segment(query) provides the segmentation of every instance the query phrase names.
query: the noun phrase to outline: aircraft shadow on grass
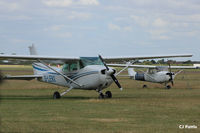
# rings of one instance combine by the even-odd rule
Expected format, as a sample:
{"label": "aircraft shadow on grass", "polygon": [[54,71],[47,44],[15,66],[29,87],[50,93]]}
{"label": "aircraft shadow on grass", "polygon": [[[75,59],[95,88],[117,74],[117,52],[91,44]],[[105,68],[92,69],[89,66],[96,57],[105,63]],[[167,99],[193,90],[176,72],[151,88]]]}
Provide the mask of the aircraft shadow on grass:
{"label": "aircraft shadow on grass", "polygon": [[[39,96],[23,95],[0,95],[0,102],[2,102],[8,100],[24,100],[22,101],[27,100],[28,102],[28,100],[32,101],[33,100],[37,101],[40,100],[52,100],[52,96]],[[73,99],[80,100],[87,100],[92,99],[96,99],[98,98],[91,97],[75,96],[69,96],[67,97],[62,97],[63,100],[71,99],[72,101]]]}
{"label": "aircraft shadow on grass", "polygon": [[[31,101],[39,101],[52,100],[52,96],[49,95],[45,96],[46,95],[41,96],[25,95],[4,95],[0,94],[0,103],[4,101],[11,100],[16,100]],[[95,99],[99,100],[99,98],[95,97],[81,96],[72,96],[68,95],[68,96],[63,97],[59,100],[88,100],[92,99],[96,100]],[[106,99],[109,100],[125,99],[133,99],[138,98],[138,96],[134,96],[134,95],[132,96],[123,96],[125,97],[119,96],[114,97],[111,99]],[[100,99],[102,100],[107,100],[105,99]]]}

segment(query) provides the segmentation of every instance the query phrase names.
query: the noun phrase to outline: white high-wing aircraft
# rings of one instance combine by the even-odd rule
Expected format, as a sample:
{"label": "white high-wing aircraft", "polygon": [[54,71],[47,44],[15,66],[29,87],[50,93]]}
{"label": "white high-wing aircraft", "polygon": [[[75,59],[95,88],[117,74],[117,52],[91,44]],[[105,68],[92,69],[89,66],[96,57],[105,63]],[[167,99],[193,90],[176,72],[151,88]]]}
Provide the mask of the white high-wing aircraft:
{"label": "white high-wing aircraft", "polygon": [[[116,67],[124,67],[128,68],[128,75],[120,75],[123,76],[128,76],[132,79],[134,80],[145,81],[155,83],[157,83],[164,84],[168,90],[169,89],[172,87],[167,83],[171,83],[173,87],[174,83],[174,79],[176,75],[183,71],[184,70],[181,70],[176,73],[172,72],[171,69],[197,69],[200,67],[194,66],[171,66],[169,63],[169,66],[162,66],[144,65],[131,65],[131,63],[129,62],[126,64],[108,64],[109,66]],[[141,70],[138,72],[134,71],[134,68],[147,68],[147,71],[145,72]],[[143,85],[143,88],[146,88],[147,86],[148,85]]]}
{"label": "white high-wing aircraft", "polygon": [[[96,90],[99,94],[99,98],[112,98],[112,92],[108,91],[103,95],[102,90],[110,86],[112,84],[113,80],[122,91],[122,88],[115,75],[116,74],[116,70],[112,68],[107,66],[105,62],[114,62],[125,61],[145,59],[163,58],[184,57],[190,57],[193,55],[180,55],[158,56],[136,57],[108,57],[103,59],[100,55],[97,57],[66,57],[46,56],[42,56],[36,55],[36,51],[33,44],[30,48],[31,55],[0,55],[0,59],[5,60],[11,59],[26,60],[31,60],[36,61],[32,63],[34,75],[26,75],[10,76],[6,76],[2,79],[12,79],[27,80],[36,79],[39,81],[54,84],[61,86],[68,87],[68,89],[60,94],[57,90],[53,95],[54,100],[59,98],[68,92],[73,89]],[[58,61],[64,63],[62,68],[53,67],[46,64],[49,61]]]}

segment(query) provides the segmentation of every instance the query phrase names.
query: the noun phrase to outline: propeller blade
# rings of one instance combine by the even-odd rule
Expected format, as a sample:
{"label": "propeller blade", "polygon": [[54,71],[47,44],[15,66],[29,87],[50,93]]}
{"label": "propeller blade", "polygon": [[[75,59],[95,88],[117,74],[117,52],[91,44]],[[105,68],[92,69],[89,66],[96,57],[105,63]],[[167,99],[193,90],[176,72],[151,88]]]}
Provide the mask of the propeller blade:
{"label": "propeller blade", "polygon": [[0,85],[3,81],[3,75],[0,70]]}
{"label": "propeller blade", "polygon": [[99,57],[102,62],[106,68],[108,71],[109,69],[105,62],[101,56],[100,54]]}
{"label": "propeller blade", "polygon": [[169,83],[170,81],[173,87],[174,83],[173,79],[174,81],[173,76],[174,74],[171,69],[171,64],[169,62],[169,72],[165,74],[168,75],[169,75],[170,79],[169,77]]}
{"label": "propeller blade", "polygon": [[173,87],[174,84],[173,79],[173,77],[174,73],[172,73],[171,68],[171,64],[169,62],[169,73],[166,74],[170,76],[169,82],[170,81]]}
{"label": "propeller blade", "polygon": [[170,79],[168,80],[172,81],[173,79],[172,74],[168,75],[170,76]]}
{"label": "propeller blade", "polygon": [[123,89],[120,84],[116,77],[115,77],[113,73],[111,76],[113,80],[116,84],[118,87],[119,88],[121,89],[119,90],[123,90]]}
{"label": "propeller blade", "polygon": [[174,85],[173,79],[171,82],[172,86]]}
{"label": "propeller blade", "polygon": [[169,62],[169,70],[171,74],[171,64]]}

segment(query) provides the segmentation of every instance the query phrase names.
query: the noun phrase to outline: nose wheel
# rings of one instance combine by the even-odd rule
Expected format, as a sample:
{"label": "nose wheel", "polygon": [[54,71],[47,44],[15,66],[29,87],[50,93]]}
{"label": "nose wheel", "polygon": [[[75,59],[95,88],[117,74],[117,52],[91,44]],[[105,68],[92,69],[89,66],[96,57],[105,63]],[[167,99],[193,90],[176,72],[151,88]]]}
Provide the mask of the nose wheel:
{"label": "nose wheel", "polygon": [[112,93],[110,91],[106,91],[105,95],[107,99],[108,98],[112,98]]}
{"label": "nose wheel", "polygon": [[172,86],[168,85],[167,84],[166,89],[171,89],[171,87]]}
{"label": "nose wheel", "polygon": [[112,98],[112,93],[110,91],[106,91],[105,96],[100,90],[99,93],[99,99],[110,98]]}
{"label": "nose wheel", "polygon": [[143,85],[143,88],[147,88],[147,85]]}

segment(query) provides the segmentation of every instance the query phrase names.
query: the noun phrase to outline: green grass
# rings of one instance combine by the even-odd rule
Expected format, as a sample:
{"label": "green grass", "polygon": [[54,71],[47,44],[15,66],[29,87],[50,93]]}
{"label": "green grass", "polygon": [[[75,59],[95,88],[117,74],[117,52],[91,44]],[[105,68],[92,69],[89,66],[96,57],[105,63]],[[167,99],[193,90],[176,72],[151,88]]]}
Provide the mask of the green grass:
{"label": "green grass", "polygon": [[[33,132],[38,133],[42,132],[59,133],[65,132],[70,133],[117,133],[148,132],[152,133],[159,132],[168,133],[181,132],[200,132],[200,85],[199,81],[200,77],[200,73],[189,71],[181,74],[176,79],[174,88],[170,90],[165,90],[163,86],[158,84],[146,83],[149,87],[145,89],[142,89],[143,82],[138,82],[124,78],[120,78],[119,80],[125,90],[120,91],[114,83],[109,89],[113,94],[113,98],[101,100],[97,99],[98,94],[94,91],[73,90],[59,100],[53,100],[52,97],[53,92],[57,90],[63,91],[63,88],[35,81],[17,81],[13,80],[4,82],[1,86],[0,95],[1,93],[0,110],[1,123],[0,126],[0,132],[4,133],[9,132],[15,132],[26,133]],[[179,124],[184,125],[195,125],[199,127],[196,129],[178,129]],[[21,72],[9,71],[7,70],[2,73],[8,72],[11,74],[18,74]],[[27,70],[26,72],[22,72],[22,74],[32,74],[31,70]]]}

